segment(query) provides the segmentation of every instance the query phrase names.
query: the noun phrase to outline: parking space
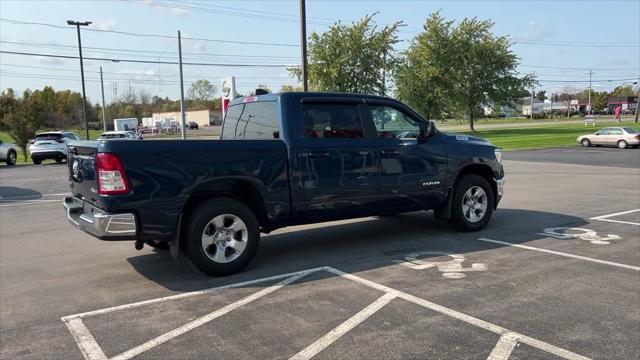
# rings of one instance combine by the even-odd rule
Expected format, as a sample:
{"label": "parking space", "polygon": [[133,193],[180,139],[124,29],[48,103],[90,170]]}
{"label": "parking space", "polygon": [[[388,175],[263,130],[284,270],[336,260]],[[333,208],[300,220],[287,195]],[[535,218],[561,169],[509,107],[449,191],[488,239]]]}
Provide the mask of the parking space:
{"label": "parking space", "polygon": [[[52,202],[28,204],[28,199],[11,199],[10,187],[38,192],[41,200],[59,200],[64,191],[65,166],[27,167],[32,185],[9,172],[0,174],[1,194],[0,216],[0,311],[2,343],[0,353],[1,358],[120,359],[238,358],[327,359],[359,358],[500,359],[627,359],[640,357],[640,193],[638,168],[546,163],[535,161],[507,161],[507,194],[489,227],[478,233],[458,233],[424,213],[407,214],[392,218],[369,218],[282,229],[264,236],[258,256],[245,272],[225,278],[209,278],[194,270],[185,259],[174,260],[166,253],[146,249],[136,253],[131,243],[105,243],[91,238],[68,227],[58,203]],[[622,175],[610,177],[612,170]]]}

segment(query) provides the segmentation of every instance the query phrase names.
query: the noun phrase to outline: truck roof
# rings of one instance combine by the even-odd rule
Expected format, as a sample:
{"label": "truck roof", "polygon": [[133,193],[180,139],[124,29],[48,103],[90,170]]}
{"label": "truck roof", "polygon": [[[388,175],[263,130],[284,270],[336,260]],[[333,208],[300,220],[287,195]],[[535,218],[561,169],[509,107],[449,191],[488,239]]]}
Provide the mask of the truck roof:
{"label": "truck roof", "polygon": [[249,102],[272,101],[277,101],[281,97],[331,97],[354,98],[384,99],[390,99],[382,96],[364,94],[332,92],[283,92],[281,93],[271,93],[263,95],[254,95],[237,98],[232,101],[230,105],[234,105]]}

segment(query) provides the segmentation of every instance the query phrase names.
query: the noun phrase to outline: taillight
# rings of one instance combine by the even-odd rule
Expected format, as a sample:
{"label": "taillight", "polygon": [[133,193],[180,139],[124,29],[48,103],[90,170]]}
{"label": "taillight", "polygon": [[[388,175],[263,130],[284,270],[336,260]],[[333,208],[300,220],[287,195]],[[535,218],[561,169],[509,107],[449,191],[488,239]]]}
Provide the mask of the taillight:
{"label": "taillight", "polygon": [[117,195],[126,194],[131,191],[131,187],[121,160],[117,155],[109,153],[97,153],[97,160],[98,182],[99,187],[98,192],[102,195]]}
{"label": "taillight", "polygon": [[640,134],[639,134],[635,136],[637,140],[638,138],[640,141]]}

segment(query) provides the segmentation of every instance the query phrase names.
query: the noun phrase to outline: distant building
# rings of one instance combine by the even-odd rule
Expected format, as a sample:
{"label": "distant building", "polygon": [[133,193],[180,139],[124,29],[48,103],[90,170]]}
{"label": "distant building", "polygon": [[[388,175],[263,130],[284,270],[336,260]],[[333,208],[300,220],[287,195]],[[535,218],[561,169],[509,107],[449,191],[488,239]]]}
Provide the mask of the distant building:
{"label": "distant building", "polygon": [[[197,123],[200,126],[218,126],[222,124],[222,111],[219,109],[209,110],[211,109],[202,110],[186,111],[185,119],[187,124],[192,121]],[[174,119],[179,125],[180,119],[180,114],[179,110],[174,112],[169,112],[153,113],[152,116],[153,118],[162,119],[160,118],[169,119]]]}
{"label": "distant building", "polygon": [[[553,102],[547,101],[543,102],[534,100],[533,107],[533,113],[535,114],[554,111],[567,111],[568,106],[567,102]],[[531,115],[531,103],[525,103],[522,107],[522,115],[528,116]]]}
{"label": "distant building", "polygon": [[613,97],[609,99],[608,104],[608,109],[610,113],[614,112],[615,108],[622,107],[622,110],[629,110],[634,111],[638,105],[638,96],[626,96],[622,97]]}

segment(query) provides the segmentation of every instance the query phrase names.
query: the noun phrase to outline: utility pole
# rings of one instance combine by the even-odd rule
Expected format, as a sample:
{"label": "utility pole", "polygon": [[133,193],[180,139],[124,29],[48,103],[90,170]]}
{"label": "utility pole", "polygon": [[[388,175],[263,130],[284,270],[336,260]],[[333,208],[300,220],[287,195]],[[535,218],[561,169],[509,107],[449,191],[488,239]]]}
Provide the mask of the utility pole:
{"label": "utility pole", "polygon": [[100,80],[101,84],[102,102],[102,109],[103,129],[105,133],[107,130],[106,115],[105,117],[106,112],[105,107],[105,101],[104,90],[103,77],[102,66],[100,66]]}
{"label": "utility pole", "polygon": [[591,100],[592,82],[592,77],[593,73],[591,69],[589,69],[589,88],[588,107],[588,115],[591,115],[592,111]]}
{"label": "utility pole", "polygon": [[186,140],[186,128],[185,122],[184,99],[184,94],[183,71],[182,59],[181,42],[181,33],[179,30],[178,33],[179,67],[180,81],[180,102],[181,124],[181,136],[182,140]]}
{"label": "utility pole", "polygon": [[87,26],[93,23],[89,21],[81,22],[71,20],[67,20],[67,24],[70,25],[76,26],[77,30],[77,37],[78,41],[79,55],[81,75],[82,88],[83,100],[83,116],[86,134],[86,139],[89,140],[88,122],[87,118],[86,105],[86,98],[85,83],[83,65],[82,48],[81,43],[80,26]]}
{"label": "utility pole", "polygon": [[306,15],[305,0],[300,0],[300,19],[301,41],[301,49],[302,71],[303,91],[306,92],[308,91],[308,80],[307,57],[307,50],[306,27]]}
{"label": "utility pole", "polygon": [[533,119],[533,113],[535,112],[533,110],[534,88],[532,84],[531,88],[530,105],[530,119]]}

